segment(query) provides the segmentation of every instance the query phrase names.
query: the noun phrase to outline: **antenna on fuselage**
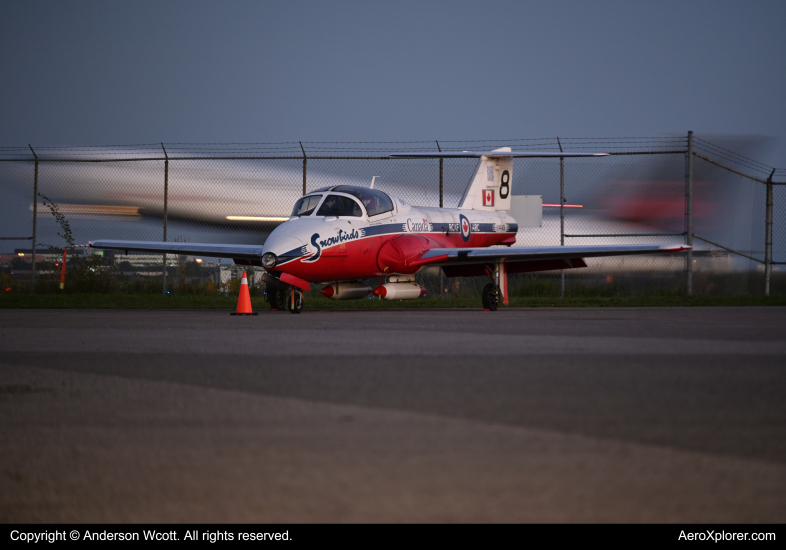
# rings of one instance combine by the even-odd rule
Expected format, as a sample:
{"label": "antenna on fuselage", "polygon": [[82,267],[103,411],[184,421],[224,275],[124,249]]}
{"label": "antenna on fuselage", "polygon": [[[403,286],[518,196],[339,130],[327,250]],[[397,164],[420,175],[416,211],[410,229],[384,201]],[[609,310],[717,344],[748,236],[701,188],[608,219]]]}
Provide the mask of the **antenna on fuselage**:
{"label": "antenna on fuselage", "polygon": [[370,189],[374,189],[375,179],[381,176],[373,176],[372,179],[371,186],[370,184]]}

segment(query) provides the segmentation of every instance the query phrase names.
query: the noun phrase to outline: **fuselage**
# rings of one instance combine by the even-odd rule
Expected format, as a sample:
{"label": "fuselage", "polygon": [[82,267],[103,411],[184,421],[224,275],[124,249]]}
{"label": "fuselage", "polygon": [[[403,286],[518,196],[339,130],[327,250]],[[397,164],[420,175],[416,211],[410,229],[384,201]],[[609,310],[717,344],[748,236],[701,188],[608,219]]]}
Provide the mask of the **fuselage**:
{"label": "fuselage", "polygon": [[[274,230],[265,243],[264,254],[275,253],[276,265],[268,271],[287,273],[313,283],[360,279],[395,274],[412,274],[422,268],[417,261],[427,249],[442,248],[484,247],[514,243],[518,227],[515,220],[506,212],[424,207],[413,207],[401,199],[385,195],[393,205],[387,211],[376,213],[366,198],[369,192],[378,194],[382,192],[342,185],[343,192],[330,188],[305,195],[304,200],[318,201],[307,214],[297,215],[299,200],[292,217]],[[323,215],[329,211],[323,205],[338,196],[344,197],[344,215]],[[347,203],[345,199],[353,200],[357,206]]]}

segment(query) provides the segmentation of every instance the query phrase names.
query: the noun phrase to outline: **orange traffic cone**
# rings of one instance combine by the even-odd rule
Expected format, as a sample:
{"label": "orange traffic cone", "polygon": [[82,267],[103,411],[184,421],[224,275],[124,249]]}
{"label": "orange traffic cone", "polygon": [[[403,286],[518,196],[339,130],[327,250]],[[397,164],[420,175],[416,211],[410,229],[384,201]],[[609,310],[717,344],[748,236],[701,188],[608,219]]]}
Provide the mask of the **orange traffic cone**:
{"label": "orange traffic cone", "polygon": [[246,272],[243,272],[240,288],[238,304],[237,307],[236,312],[232,312],[231,315],[258,315],[258,313],[253,313],[251,303]]}

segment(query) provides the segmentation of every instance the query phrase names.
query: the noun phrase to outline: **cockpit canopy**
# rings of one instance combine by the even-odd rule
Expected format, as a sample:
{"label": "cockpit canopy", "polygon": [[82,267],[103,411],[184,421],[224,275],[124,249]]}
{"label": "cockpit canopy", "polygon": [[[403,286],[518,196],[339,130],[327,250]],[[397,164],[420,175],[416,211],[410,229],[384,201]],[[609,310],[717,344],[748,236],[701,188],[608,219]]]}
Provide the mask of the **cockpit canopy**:
{"label": "cockpit canopy", "polygon": [[362,217],[363,213],[361,207],[356,201],[349,197],[332,193],[327,195],[325,199],[316,214],[318,216],[349,216]]}
{"label": "cockpit canopy", "polygon": [[310,195],[304,197],[297,201],[293,209],[291,216],[307,216],[311,215],[316,207],[319,203],[323,195]]}
{"label": "cockpit canopy", "polygon": [[333,191],[345,193],[349,194],[359,199],[363,205],[369,217],[392,211],[393,209],[393,202],[387,194],[377,190],[367,188],[352,186],[339,186],[332,189]]}
{"label": "cockpit canopy", "polygon": [[379,190],[353,186],[342,185],[322,188],[311,193],[326,193],[326,195],[318,194],[307,195],[298,200],[292,212],[292,216],[311,216],[322,200],[321,205],[315,216],[362,216],[363,212],[358,203],[350,197],[327,192],[344,193],[357,198],[363,205],[368,216],[370,217],[389,212],[393,210],[393,203],[389,196]]}

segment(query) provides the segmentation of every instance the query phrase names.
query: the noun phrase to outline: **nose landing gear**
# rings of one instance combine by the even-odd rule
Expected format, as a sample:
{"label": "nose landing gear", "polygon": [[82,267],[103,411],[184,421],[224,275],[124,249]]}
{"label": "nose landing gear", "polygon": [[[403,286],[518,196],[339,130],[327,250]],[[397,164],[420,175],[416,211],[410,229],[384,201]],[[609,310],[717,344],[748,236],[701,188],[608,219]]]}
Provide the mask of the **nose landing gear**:
{"label": "nose landing gear", "polygon": [[267,292],[266,300],[271,304],[271,310],[287,310],[294,314],[298,314],[302,311],[304,302],[303,292],[293,288],[288,289],[280,288],[272,288]]}
{"label": "nose landing gear", "polygon": [[[283,281],[269,273],[264,273],[261,278],[266,285],[267,289],[265,299],[270,305],[271,310],[287,310],[293,313],[298,314],[302,311],[304,303],[304,294],[303,290],[307,290],[308,283],[291,276],[284,275],[284,277],[289,277],[289,281]],[[295,284],[298,281],[306,285],[305,288],[296,286],[291,279],[295,279]]]}
{"label": "nose landing gear", "polygon": [[298,290],[292,288],[290,292],[290,296],[286,303],[286,308],[291,312],[289,313],[298,314],[302,311],[303,307],[303,293]]}

